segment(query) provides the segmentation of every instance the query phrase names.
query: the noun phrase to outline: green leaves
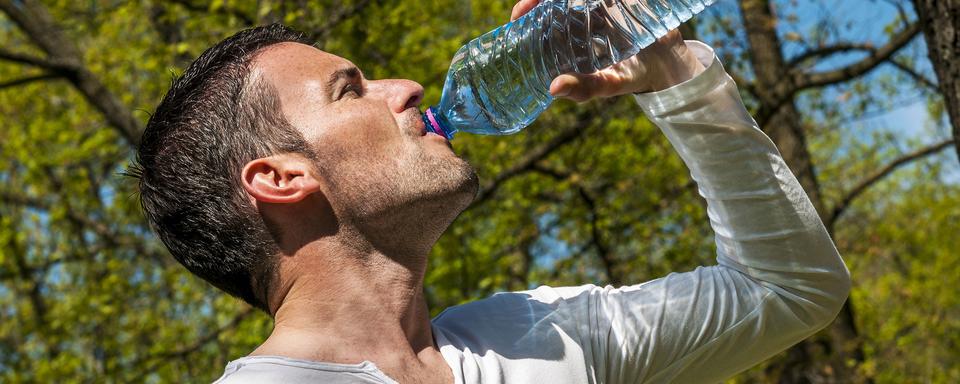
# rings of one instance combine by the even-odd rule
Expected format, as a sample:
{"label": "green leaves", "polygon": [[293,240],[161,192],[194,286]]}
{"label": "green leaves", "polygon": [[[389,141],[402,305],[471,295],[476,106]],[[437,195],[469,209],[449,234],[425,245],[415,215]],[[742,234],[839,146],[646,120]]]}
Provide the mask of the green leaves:
{"label": "green leaves", "polygon": [[[228,361],[249,353],[269,334],[271,320],[189,274],[169,256],[141,217],[134,181],[120,176],[134,152],[116,128],[64,77],[0,89],[0,373],[1,382],[114,381],[189,382],[214,380]],[[650,124],[629,98],[578,105],[560,100],[524,133],[505,137],[458,136],[455,150],[477,168],[486,195],[461,215],[434,248],[425,280],[431,312],[503,291],[550,285],[637,283],[714,261],[714,246],[703,203],[683,164],[658,129]],[[425,85],[425,104],[436,104],[451,56],[464,42],[507,21],[513,2],[428,0],[415,3],[379,0],[293,2],[218,0],[212,1],[44,2],[59,27],[81,49],[84,66],[143,124],[169,85],[170,78],[210,45],[253,23],[284,22],[307,32],[322,48],[355,62],[369,78],[410,78]],[[958,285],[958,187],[954,160],[932,157],[897,172],[857,199],[837,224],[834,238],[855,276],[854,303],[867,355],[857,372],[880,381],[952,382],[958,376]],[[917,144],[893,134],[852,132],[845,122],[893,106],[908,77],[882,74],[835,89],[813,89],[798,98],[811,139],[810,145],[825,201],[837,201],[864,176]],[[750,74],[748,54],[732,12],[702,18],[701,32],[713,39],[731,72]],[[44,53],[10,20],[1,18],[1,49],[43,57]],[[0,82],[44,74],[42,68],[0,60]],[[790,42],[814,46],[828,39],[825,30],[810,28],[785,31]],[[762,381],[768,373],[755,371],[738,379]],[[931,114],[941,117],[943,106],[931,96]],[[785,21],[794,25],[808,16],[802,13]],[[528,157],[546,148],[542,157]]]}

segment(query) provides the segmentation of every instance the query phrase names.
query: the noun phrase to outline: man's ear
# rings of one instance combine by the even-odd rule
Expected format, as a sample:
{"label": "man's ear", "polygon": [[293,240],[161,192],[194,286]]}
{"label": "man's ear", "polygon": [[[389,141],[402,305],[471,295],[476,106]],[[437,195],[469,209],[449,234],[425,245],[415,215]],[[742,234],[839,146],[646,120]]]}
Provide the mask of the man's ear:
{"label": "man's ear", "polygon": [[278,204],[299,202],[311,194],[320,190],[321,184],[310,161],[300,155],[284,154],[252,160],[245,165],[241,174],[243,186],[247,193],[254,197],[257,201]]}

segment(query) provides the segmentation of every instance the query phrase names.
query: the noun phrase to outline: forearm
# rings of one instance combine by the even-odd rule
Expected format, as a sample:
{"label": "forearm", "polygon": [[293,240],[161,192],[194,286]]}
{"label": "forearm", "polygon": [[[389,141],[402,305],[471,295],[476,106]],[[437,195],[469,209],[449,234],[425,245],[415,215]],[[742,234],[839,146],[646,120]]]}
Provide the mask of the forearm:
{"label": "forearm", "polygon": [[812,322],[822,322],[833,316],[846,297],[849,285],[848,273],[812,204],[770,139],[761,132],[742,104],[735,85],[708,48],[697,42],[689,42],[709,69],[688,82],[661,92],[637,95],[637,100],[652,121],[659,126],[681,156],[698,184],[701,195],[707,200],[709,217],[716,236],[719,263],[767,283],[805,304],[802,309]]}
{"label": "forearm", "polygon": [[651,120],[660,127],[685,162],[708,205],[708,215],[716,236],[719,266],[702,267],[636,285],[620,287],[581,287],[574,289],[538,289],[530,295],[557,308],[551,326],[559,327],[582,346],[587,364],[595,369],[601,382],[642,382],[715,383],[746,369],[804,339],[831,322],[849,293],[849,274],[813,206],[775,147],[745,110],[735,85],[709,48],[701,43],[688,41],[687,45],[708,68],[688,81],[659,92],[635,96]]}

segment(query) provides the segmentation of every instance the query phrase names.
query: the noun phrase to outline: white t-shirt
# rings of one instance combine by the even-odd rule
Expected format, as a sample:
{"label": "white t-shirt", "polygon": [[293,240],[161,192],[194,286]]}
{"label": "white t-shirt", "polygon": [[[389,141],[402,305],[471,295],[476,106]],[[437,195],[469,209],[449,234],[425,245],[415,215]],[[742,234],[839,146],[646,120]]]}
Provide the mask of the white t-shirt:
{"label": "white t-shirt", "polygon": [[[693,79],[661,92],[636,95],[636,100],[650,119],[662,130],[687,165],[708,205],[708,216],[716,236],[718,266],[703,267],[637,285],[617,288],[592,286],[552,288],[544,286],[531,291],[500,293],[486,299],[449,308],[432,320],[435,339],[458,384],[531,383],[717,383],[764,360],[818,331],[833,320],[848,295],[850,283],[848,272],[809,199],[775,147],[745,110],[735,85],[709,47],[697,41],[686,42],[708,69]],[[275,357],[246,357],[231,362],[217,383],[394,383],[371,363],[337,364],[304,361]]]}

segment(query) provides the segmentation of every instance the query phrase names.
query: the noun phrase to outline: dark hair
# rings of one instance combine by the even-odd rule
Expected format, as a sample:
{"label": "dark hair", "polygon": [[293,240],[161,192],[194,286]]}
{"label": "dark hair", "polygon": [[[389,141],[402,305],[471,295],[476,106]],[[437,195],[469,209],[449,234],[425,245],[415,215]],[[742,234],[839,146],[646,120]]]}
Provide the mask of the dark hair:
{"label": "dark hair", "polygon": [[301,153],[314,158],[301,134],[288,123],[282,113],[276,89],[265,83],[251,79],[250,63],[261,50],[276,43],[293,42],[309,44],[301,33],[277,24],[241,31],[208,49],[188,67],[181,77],[176,78],[147,124],[131,174],[139,178],[141,204],[150,225],[175,258],[190,271],[215,286],[269,313],[268,296],[275,273],[276,258],[280,250],[270,230],[250,202],[240,183],[242,167],[251,160],[279,153]]}

